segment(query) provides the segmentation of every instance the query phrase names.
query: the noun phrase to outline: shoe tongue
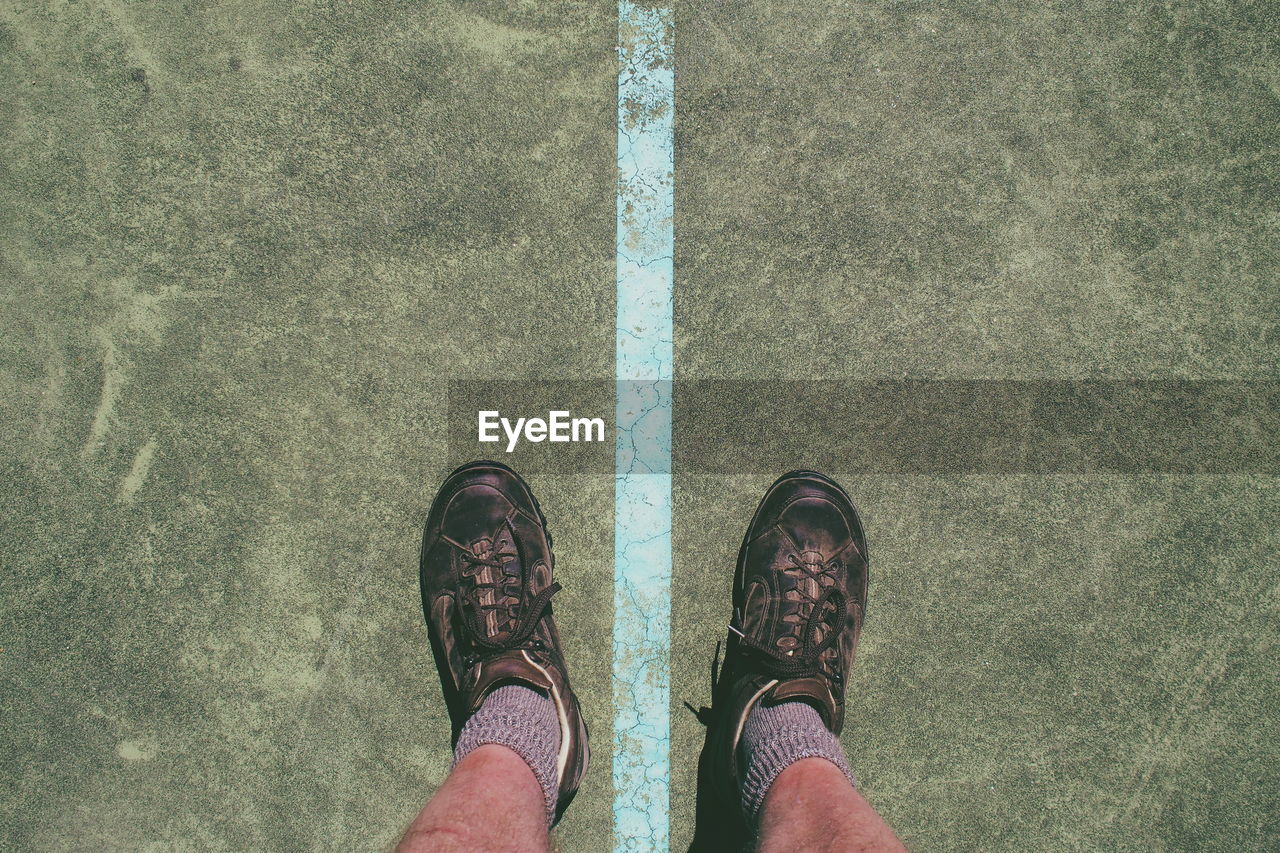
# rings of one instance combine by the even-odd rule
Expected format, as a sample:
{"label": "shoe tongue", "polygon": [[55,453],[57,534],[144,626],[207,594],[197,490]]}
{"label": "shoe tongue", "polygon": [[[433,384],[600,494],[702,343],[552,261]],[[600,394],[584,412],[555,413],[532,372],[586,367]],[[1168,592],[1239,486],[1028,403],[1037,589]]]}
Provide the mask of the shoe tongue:
{"label": "shoe tongue", "polygon": [[483,559],[490,559],[502,553],[505,572],[510,575],[518,576],[521,572],[521,560],[509,524],[504,521],[490,536],[478,538],[470,544],[471,552],[476,556]]}
{"label": "shoe tongue", "polygon": [[504,594],[504,583],[522,576],[522,566],[519,553],[508,525],[504,523],[491,537],[481,537],[470,544],[471,553],[479,559],[497,561],[501,566],[479,565],[475,567],[475,582],[489,585],[477,592],[479,608],[477,614],[487,635],[493,637],[513,629],[514,625],[513,610],[518,612],[518,600]]}
{"label": "shoe tongue", "polygon": [[543,669],[535,664],[525,651],[516,649],[491,658],[484,662],[475,682],[467,692],[468,704],[472,713],[479,709],[485,697],[497,687],[510,683],[517,683],[544,691],[550,692],[553,686],[552,682]]}
{"label": "shoe tongue", "polygon": [[[787,653],[798,653],[804,643],[814,608],[826,590],[832,586],[834,579],[826,569],[827,561],[822,553],[811,549],[797,553],[793,551],[788,554],[788,559],[782,566],[782,573],[793,586],[784,590],[781,620],[786,629],[777,639],[778,648]],[[830,620],[831,605],[825,605],[819,618],[812,641],[817,644],[824,639],[831,629]]]}

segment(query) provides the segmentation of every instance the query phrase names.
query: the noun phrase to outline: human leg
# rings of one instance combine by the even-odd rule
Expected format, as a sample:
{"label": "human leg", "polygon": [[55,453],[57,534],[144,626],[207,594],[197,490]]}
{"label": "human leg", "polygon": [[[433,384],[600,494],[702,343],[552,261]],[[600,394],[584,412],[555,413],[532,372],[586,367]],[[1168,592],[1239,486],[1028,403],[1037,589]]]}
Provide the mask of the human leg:
{"label": "human leg", "polygon": [[740,815],[738,837],[756,837],[767,850],[819,850],[902,849],[890,830],[858,793],[838,738],[845,720],[845,688],[865,614],[867,587],[867,551],[861,522],[851,500],[838,484],[817,472],[800,471],[785,475],[770,487],[752,519],[740,550],[733,590],[733,606],[723,664],[713,678],[712,708],[704,710],[709,732],[700,768],[700,793],[722,803],[719,815]]}
{"label": "human leg", "polygon": [[791,764],[779,774],[767,793],[759,813],[759,850],[763,853],[794,853],[798,851],[817,853],[853,853],[906,850],[888,825],[854,787],[841,769],[823,758],[809,757]]}
{"label": "human leg", "polygon": [[417,816],[396,848],[397,853],[540,853],[549,849],[548,832],[542,787],[523,758],[508,747],[487,743],[476,749],[455,765],[446,780]]}
{"label": "human leg", "polygon": [[[587,730],[571,687],[549,601],[560,585],[553,581],[551,542],[542,513],[526,483],[511,470],[497,463],[481,462],[461,467],[448,477],[434,501],[424,534],[420,573],[424,613],[454,733],[455,765],[448,779],[411,825],[400,849],[433,848],[428,838],[445,850],[545,850],[548,831],[574,797],[588,761]],[[459,814],[482,817],[470,827],[459,827]],[[529,809],[529,791],[539,794],[540,809]]]}

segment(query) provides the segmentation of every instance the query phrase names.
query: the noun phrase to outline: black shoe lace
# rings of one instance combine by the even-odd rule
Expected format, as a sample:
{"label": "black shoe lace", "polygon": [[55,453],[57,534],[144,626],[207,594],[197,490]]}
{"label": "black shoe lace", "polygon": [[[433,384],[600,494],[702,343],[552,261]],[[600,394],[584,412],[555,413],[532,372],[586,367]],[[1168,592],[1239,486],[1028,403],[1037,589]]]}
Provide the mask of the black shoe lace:
{"label": "black shoe lace", "polygon": [[522,609],[520,601],[527,577],[506,575],[505,563],[517,556],[514,552],[495,550],[486,555],[479,555],[466,548],[459,546],[464,562],[476,570],[486,567],[499,570],[500,579],[493,583],[480,580],[476,572],[468,572],[477,591],[489,589],[495,591],[494,604],[476,604],[480,611],[504,609],[509,629],[488,638],[475,612],[468,608],[462,608],[463,618],[470,630],[472,645],[489,654],[525,647],[536,649],[544,648],[541,640],[531,639],[533,633],[549,605],[551,597],[563,587],[555,581],[540,592]]}
{"label": "black shoe lace", "polygon": [[[829,586],[814,599],[800,592],[812,604],[802,629],[798,632],[799,648],[793,652],[784,651],[771,644],[763,643],[745,634],[741,628],[740,614],[735,611],[736,626],[732,620],[727,628],[738,637],[736,649],[753,657],[756,669],[771,678],[784,679],[811,677],[822,672],[821,656],[838,642],[847,606],[846,596],[834,586]],[[788,556],[792,567],[786,571],[799,570],[815,580],[835,567],[834,561],[825,563],[806,563],[793,554]],[[710,673],[713,702],[723,670],[720,659],[721,643],[717,642]],[[696,709],[686,700],[685,705],[704,726],[712,726],[715,714],[713,708],[705,706]],[[832,607],[832,624],[821,642],[816,639],[829,603]],[[837,667],[830,675],[837,684],[844,679]]]}
{"label": "black shoe lace", "polygon": [[[801,645],[795,652],[786,652],[771,644],[763,643],[745,634],[731,625],[730,629],[739,634],[739,646],[757,655],[757,663],[762,671],[774,678],[797,678],[817,675],[821,670],[821,656],[839,640],[840,617],[845,611],[845,595],[834,587],[829,587],[818,595],[800,634]],[[824,613],[828,604],[832,605],[835,619],[821,642],[816,639],[818,631],[822,626]],[[833,676],[840,681],[838,670]]]}
{"label": "black shoe lace", "polygon": [[[821,656],[839,640],[840,615],[845,612],[845,596],[832,586],[820,594],[806,621],[799,650],[789,653],[769,644],[762,643],[743,633],[739,627],[731,623],[728,629],[738,636],[737,650],[754,656],[757,670],[771,678],[784,679],[810,677],[821,673]],[[717,643],[711,667],[711,690],[713,702],[723,669],[720,658],[721,644]],[[824,609],[828,603],[832,603],[837,618],[822,641],[816,641],[816,634],[822,623]],[[684,704],[704,726],[712,726],[714,719],[714,708],[705,706],[696,709],[686,700]],[[830,675],[838,684],[843,678],[838,669]]]}
{"label": "black shoe lace", "polygon": [[[795,638],[797,648],[793,651],[787,651],[748,636],[737,626],[730,624],[729,629],[739,636],[739,647],[755,655],[760,669],[767,675],[781,679],[813,676],[821,672],[821,656],[838,641],[842,619],[846,606],[846,597],[833,585],[825,586],[822,579],[833,580],[833,572],[840,568],[837,560],[804,559],[793,553],[788,555],[788,565],[782,569],[785,573],[811,579],[820,591],[816,596],[808,595],[803,584],[796,585],[795,591],[808,606],[808,612],[802,624],[798,619],[790,635]],[[817,642],[816,638],[829,604],[831,609],[833,620],[823,640]],[[838,682],[841,678],[838,669],[834,676]]]}

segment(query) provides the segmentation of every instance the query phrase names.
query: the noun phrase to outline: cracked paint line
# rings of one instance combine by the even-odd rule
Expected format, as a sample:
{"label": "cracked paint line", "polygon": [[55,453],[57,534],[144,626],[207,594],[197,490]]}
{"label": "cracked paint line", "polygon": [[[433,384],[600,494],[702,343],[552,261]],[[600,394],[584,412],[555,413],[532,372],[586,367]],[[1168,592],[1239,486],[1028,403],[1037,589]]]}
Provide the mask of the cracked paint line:
{"label": "cracked paint line", "polygon": [[615,579],[613,645],[614,746],[613,769],[616,851],[666,851],[669,845],[670,645],[671,579],[671,446],[673,355],[673,142],[674,116],[673,17],[671,10],[640,7],[624,0],[619,5],[616,376],[618,381],[615,468]]}

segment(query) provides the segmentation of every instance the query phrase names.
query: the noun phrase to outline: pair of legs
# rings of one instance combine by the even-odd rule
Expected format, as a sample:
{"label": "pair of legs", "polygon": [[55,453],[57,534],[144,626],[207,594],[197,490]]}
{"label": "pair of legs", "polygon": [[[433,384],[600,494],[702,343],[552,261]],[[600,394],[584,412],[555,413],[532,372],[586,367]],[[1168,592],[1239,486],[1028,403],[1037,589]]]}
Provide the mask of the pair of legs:
{"label": "pair of legs", "polygon": [[[549,843],[541,787],[522,758],[504,745],[484,745],[462,760],[413,822],[397,849],[398,853],[482,853],[548,851]],[[804,758],[787,767],[772,785],[760,811],[759,850],[763,853],[796,853],[802,851],[890,851],[904,849],[889,827],[833,764],[821,758]]]}
{"label": "pair of legs", "polygon": [[[785,474],[769,488],[748,527],[738,557],[723,662],[713,674],[711,706],[698,713],[708,732],[699,767],[699,830],[715,825],[706,838],[720,848],[752,837],[764,852],[902,850],[897,838],[856,789],[839,737],[845,722],[845,690],[866,608],[867,568],[865,536],[853,502],[837,483],[814,471]],[[470,853],[549,850],[549,831],[575,796],[589,761],[589,733],[572,689],[550,601],[559,588],[545,518],[527,483],[499,463],[479,462],[461,467],[446,479],[432,506],[424,533],[421,574],[424,613],[454,732],[454,770],[407,830],[398,850]]]}

